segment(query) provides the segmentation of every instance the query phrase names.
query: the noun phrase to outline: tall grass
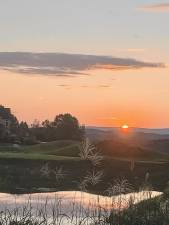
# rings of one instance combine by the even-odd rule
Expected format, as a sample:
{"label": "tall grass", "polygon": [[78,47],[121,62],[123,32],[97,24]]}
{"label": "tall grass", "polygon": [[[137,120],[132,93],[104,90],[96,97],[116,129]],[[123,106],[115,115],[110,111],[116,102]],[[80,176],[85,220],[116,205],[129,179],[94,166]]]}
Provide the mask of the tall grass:
{"label": "tall grass", "polygon": [[[69,203],[68,208],[65,208],[65,198],[56,194],[52,201],[48,197],[42,202],[40,198],[36,201],[30,197],[26,203],[22,204],[17,204],[17,200],[14,207],[9,205],[5,208],[0,207],[2,210],[0,213],[0,225],[169,225],[169,189],[167,189],[162,197],[153,198],[150,185],[149,184],[149,173],[146,174],[144,184],[141,188],[142,193],[147,195],[145,199],[150,199],[141,202],[137,204],[137,202],[144,199],[138,199],[133,195],[124,195],[133,191],[132,185],[125,179],[117,179],[108,185],[108,186],[104,193],[105,195],[110,196],[104,198],[105,200],[103,204],[103,196],[98,195],[94,202],[89,201],[86,206],[85,192],[87,192],[89,186],[94,186],[101,182],[105,172],[101,170],[99,168],[103,157],[96,151],[95,145],[94,147],[87,138],[81,145],[79,156],[83,160],[87,160],[91,162],[92,166],[89,171],[86,171],[86,175],[80,177],[78,181],[75,181],[80,192],[75,192],[75,195]],[[55,177],[56,185],[57,186],[70,174],[61,167],[50,168],[49,164],[45,164],[41,169],[41,175],[48,178],[51,176]],[[78,195],[78,204],[76,193],[80,194],[80,198]],[[132,164],[132,170],[135,168]]]}
{"label": "tall grass", "polygon": [[[0,219],[0,225],[42,225],[40,224],[48,225],[168,225],[169,217],[169,203],[168,199],[165,195],[154,198],[151,192],[146,191],[139,197],[131,194],[125,195],[122,193],[117,196],[113,195],[111,197],[95,196],[92,202],[92,197],[86,202],[85,192],[74,192],[70,202],[69,195],[67,199],[62,195],[57,194],[53,197],[49,196],[43,199],[41,197],[35,198],[31,196],[24,202],[16,198],[15,204],[11,205],[8,204],[6,208],[1,206]],[[120,190],[124,190],[124,181],[119,189]],[[150,199],[141,202],[137,204],[137,202],[148,198]]]}
{"label": "tall grass", "polygon": [[[84,202],[83,193],[81,193],[81,198],[78,206],[74,200],[69,206],[69,212],[64,207],[64,203],[62,198],[55,198],[52,203],[48,201],[47,197],[43,204],[37,203],[37,206],[33,205],[31,198],[26,205],[20,207],[16,205],[15,207],[10,209],[6,208],[0,212],[0,224],[3,225],[42,225],[40,224],[49,225],[77,225],[102,224],[106,224],[106,218],[105,213],[101,207],[97,207],[89,205],[90,206],[84,208]],[[99,197],[98,202],[99,204]]]}
{"label": "tall grass", "polygon": [[113,225],[168,225],[169,223],[169,202],[168,200],[164,200],[162,196],[157,198],[147,200],[135,205],[131,203],[128,208],[118,213],[114,211],[112,211],[110,218],[109,216],[108,224]]}

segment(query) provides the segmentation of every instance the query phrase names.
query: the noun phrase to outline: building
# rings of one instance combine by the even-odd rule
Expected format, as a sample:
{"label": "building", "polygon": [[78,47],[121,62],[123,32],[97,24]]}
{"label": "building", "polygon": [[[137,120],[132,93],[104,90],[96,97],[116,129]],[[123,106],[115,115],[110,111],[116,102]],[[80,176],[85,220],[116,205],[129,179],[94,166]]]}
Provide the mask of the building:
{"label": "building", "polygon": [[0,125],[4,126],[5,128],[9,128],[10,126],[10,121],[7,119],[3,119],[0,115]]}
{"label": "building", "polygon": [[[0,109],[0,125],[8,129],[10,127],[10,123],[11,123],[6,114],[7,113],[8,114],[12,113],[11,112],[10,108],[4,108],[2,112]],[[4,113],[5,110],[6,113]]]}

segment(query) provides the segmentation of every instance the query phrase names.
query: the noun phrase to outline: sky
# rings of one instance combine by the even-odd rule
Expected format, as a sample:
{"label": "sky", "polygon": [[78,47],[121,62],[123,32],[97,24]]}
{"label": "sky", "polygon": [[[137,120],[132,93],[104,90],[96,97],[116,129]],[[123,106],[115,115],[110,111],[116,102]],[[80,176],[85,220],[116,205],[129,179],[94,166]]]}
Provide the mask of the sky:
{"label": "sky", "polygon": [[121,126],[125,124],[134,127],[151,127],[156,128],[169,127],[169,106],[168,102],[169,96],[169,31],[168,27],[169,15],[169,1],[155,0],[68,0],[31,0],[27,1],[19,0],[0,0],[0,104],[10,107],[19,120],[24,120],[30,124],[34,119],[43,120],[47,118],[52,120],[56,114],[69,112],[76,116],[81,124],[97,126]]}

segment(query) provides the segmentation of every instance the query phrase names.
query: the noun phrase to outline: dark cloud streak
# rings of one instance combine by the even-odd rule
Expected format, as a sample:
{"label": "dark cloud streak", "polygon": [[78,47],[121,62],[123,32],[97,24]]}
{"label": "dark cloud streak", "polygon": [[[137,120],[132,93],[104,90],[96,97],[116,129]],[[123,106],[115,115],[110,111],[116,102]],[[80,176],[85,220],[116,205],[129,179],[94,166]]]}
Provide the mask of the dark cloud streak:
{"label": "dark cloud streak", "polygon": [[101,68],[101,69],[116,70],[133,69],[148,67],[153,68],[160,67],[164,67],[164,64],[160,63],[153,63],[138,61],[134,59],[126,58],[119,58],[107,56],[88,55],[78,54],[54,53],[38,53],[16,52],[0,52],[0,69],[7,70],[13,72],[24,74],[35,74],[51,76],[71,76],[88,75],[89,70]]}

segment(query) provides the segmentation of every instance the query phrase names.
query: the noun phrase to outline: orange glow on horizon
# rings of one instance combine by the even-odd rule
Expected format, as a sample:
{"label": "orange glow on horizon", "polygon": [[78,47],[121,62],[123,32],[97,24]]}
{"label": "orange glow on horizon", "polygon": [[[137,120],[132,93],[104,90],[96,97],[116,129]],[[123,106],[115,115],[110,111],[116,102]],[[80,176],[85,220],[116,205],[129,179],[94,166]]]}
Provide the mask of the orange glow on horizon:
{"label": "orange glow on horizon", "polygon": [[[169,77],[167,76],[169,71],[168,69],[164,70],[162,74],[160,69],[154,70],[147,69],[137,70],[138,77],[135,70],[126,70],[126,76],[124,76],[123,72],[118,71],[118,77],[108,71],[99,70],[92,72],[92,76],[76,77],[59,77],[35,75],[31,76],[0,70],[0,92],[1,96],[0,103],[1,104],[12,109],[12,111],[20,121],[27,121],[30,125],[36,118],[40,121],[47,119],[51,120],[58,114],[68,112],[77,117],[80,123],[88,126],[111,127],[121,127],[121,131],[130,131],[130,127],[164,128],[168,126],[169,122],[168,113],[169,107],[166,103],[169,96],[168,87]],[[122,125],[130,124],[128,129],[122,128]],[[99,86],[101,84],[108,85],[107,89]],[[150,92],[149,84],[153,80],[152,87],[153,87]],[[158,96],[158,102],[153,96]],[[107,76],[103,76],[104,72]],[[146,75],[148,72],[149,76]]]}

